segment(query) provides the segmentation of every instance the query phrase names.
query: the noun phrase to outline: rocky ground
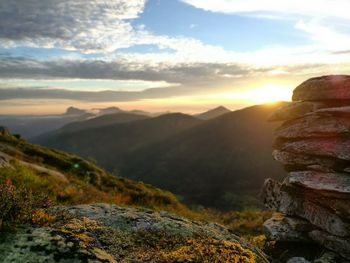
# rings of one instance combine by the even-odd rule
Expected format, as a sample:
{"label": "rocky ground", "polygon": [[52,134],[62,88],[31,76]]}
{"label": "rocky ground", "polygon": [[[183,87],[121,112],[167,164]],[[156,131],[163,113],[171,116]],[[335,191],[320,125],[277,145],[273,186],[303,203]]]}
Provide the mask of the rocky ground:
{"label": "rocky ground", "polygon": [[277,212],[264,224],[267,236],[271,241],[295,243],[314,244],[319,245],[319,255],[326,253],[322,260],[314,262],[347,262],[350,257],[350,104],[350,76],[325,76],[311,79],[303,83],[294,90],[293,103],[279,110],[270,117],[271,121],[283,121],[283,125],[276,130],[273,155],[275,159],[284,165],[289,174],[282,184],[268,179],[264,189],[264,201],[267,206]]}
{"label": "rocky ground", "polygon": [[20,227],[16,231],[3,236],[0,245],[0,262],[38,263],[43,262],[243,262],[269,262],[264,254],[225,228],[217,224],[192,221],[187,219],[164,212],[155,212],[151,210],[128,208],[122,208],[115,205],[101,204],[51,208],[49,212],[55,217],[49,225],[40,227],[26,226]]}

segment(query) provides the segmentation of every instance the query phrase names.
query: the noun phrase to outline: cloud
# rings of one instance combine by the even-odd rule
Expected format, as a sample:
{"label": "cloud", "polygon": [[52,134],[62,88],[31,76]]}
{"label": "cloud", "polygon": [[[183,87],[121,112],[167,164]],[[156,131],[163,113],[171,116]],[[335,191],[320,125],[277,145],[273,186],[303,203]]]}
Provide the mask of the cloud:
{"label": "cloud", "polygon": [[[349,19],[350,2],[343,0],[315,0],[305,1],[269,0],[265,1],[251,0],[242,1],[230,0],[203,1],[195,0],[181,0],[191,5],[208,11],[237,14],[244,14],[267,18],[292,17],[296,19],[295,29],[302,31],[310,39],[310,43],[298,46],[274,47],[247,52],[228,51],[219,46],[208,45],[194,38],[157,35],[148,30],[146,25],[133,26],[132,21],[144,11],[146,0],[115,0],[111,1],[97,0],[45,0],[1,0],[0,5],[0,46],[7,47],[25,46],[44,48],[57,48],[76,51],[69,56],[56,56],[56,59],[21,57],[15,53],[0,54],[0,79],[48,79],[81,79],[138,80],[154,82],[159,81],[179,85],[160,88],[151,88],[141,91],[104,91],[100,92],[68,91],[59,86],[44,88],[37,87],[22,89],[14,87],[1,88],[0,99],[70,99],[86,101],[125,101],[152,98],[160,98],[210,92],[231,88],[239,88],[243,82],[251,82],[259,78],[297,78],[301,76],[314,76],[322,73],[343,72],[349,68],[350,54],[349,50],[350,38],[336,28],[325,26],[324,17],[328,19],[338,18]],[[159,53],[123,53],[118,49],[131,47],[135,45],[154,45],[163,50]],[[92,56],[85,56],[78,53],[97,53]]]}
{"label": "cloud", "polygon": [[144,10],[146,0],[76,0],[44,0],[2,0],[0,4],[0,47],[16,47],[21,46],[45,48],[57,48],[85,53],[102,53],[111,52],[136,45],[155,45],[162,49],[171,49],[181,53],[185,56],[189,53],[189,49],[214,52],[219,48],[204,44],[200,41],[187,37],[173,37],[165,35],[157,35],[148,30],[145,25],[133,26],[131,20],[136,19]]}
{"label": "cloud", "polygon": [[299,15],[309,17],[334,17],[346,19],[350,19],[350,13],[347,11],[350,10],[350,2],[347,0],[293,0],[295,1],[287,0],[267,0],[263,1],[259,0],[208,0],[204,1],[200,0],[182,0],[182,1],[195,7],[209,11],[233,14],[254,14],[260,16],[266,15],[265,17],[273,18],[277,16],[286,15]]}
{"label": "cloud", "polygon": [[324,49],[331,51],[339,51],[347,50],[350,45],[350,35],[343,33],[339,32],[335,29],[330,26],[326,26],[322,24],[317,20],[312,20],[307,22],[300,20],[295,26],[295,28],[303,31],[307,33],[312,41],[317,44]]}
{"label": "cloud", "polygon": [[113,91],[109,90],[92,92],[81,90],[69,90],[54,86],[46,87],[16,86],[8,86],[4,83],[0,89],[0,100],[31,99],[37,99],[71,100],[93,102],[130,101],[148,99],[206,94],[238,90],[250,83],[249,86],[256,81],[257,86],[262,79],[292,78],[299,81],[306,78],[322,74],[338,73],[347,72],[350,68],[350,64],[334,64],[312,63],[257,67],[258,66],[230,63],[183,63],[154,65],[154,64],[135,65],[129,60],[110,61],[94,60],[66,60],[44,61],[26,58],[3,57],[0,66],[0,78],[7,79],[23,79],[24,83],[28,79],[40,79],[61,79],[65,80],[72,79],[104,79],[156,81],[164,81],[170,85],[159,88],[148,88],[144,90],[137,89],[132,92],[132,87],[127,91]]}
{"label": "cloud", "polygon": [[135,33],[128,20],[136,18],[143,10],[145,2],[144,0],[134,0],[132,1],[120,0],[109,1],[105,0],[77,0],[73,1],[67,0],[47,0],[43,1],[39,0],[2,0],[0,3],[0,38],[3,45],[8,46],[14,46],[19,45],[45,47],[58,47],[67,49],[78,50],[91,51],[116,48],[128,46],[131,39]]}
{"label": "cloud", "polygon": [[0,78],[7,79],[52,79],[56,78],[63,79],[100,79],[123,80],[165,81],[168,83],[178,83],[184,85],[198,86],[210,84],[216,81],[219,83],[221,79],[225,78],[221,75],[228,74],[235,76],[245,76],[250,73],[250,68],[243,65],[233,63],[229,64],[209,62],[205,63],[177,63],[173,64],[166,61],[162,61],[158,63],[150,62],[146,60],[142,63],[133,58],[131,59],[120,57],[113,60],[61,60],[45,61],[24,57],[13,57],[10,56],[1,58],[0,69]]}
{"label": "cloud", "polygon": [[131,101],[143,99],[150,99],[157,98],[170,97],[174,96],[180,92],[177,88],[161,88],[147,89],[143,91],[100,91],[96,92],[82,91],[74,91],[62,89],[48,89],[32,87],[32,88],[12,88],[0,88],[0,100],[31,99],[39,100],[42,99],[47,99],[84,101],[87,102],[114,102]]}

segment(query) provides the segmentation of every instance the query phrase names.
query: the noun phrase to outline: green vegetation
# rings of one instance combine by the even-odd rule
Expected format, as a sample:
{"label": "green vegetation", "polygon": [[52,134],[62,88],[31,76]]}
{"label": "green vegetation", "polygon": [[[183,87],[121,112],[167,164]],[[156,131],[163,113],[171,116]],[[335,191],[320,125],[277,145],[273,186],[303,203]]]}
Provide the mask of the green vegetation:
{"label": "green vegetation", "polygon": [[30,220],[33,207],[33,202],[32,193],[26,189],[18,189],[14,186],[13,186],[10,181],[5,184],[0,184],[0,231],[5,224],[5,226],[9,223],[26,222]]}
{"label": "green vegetation", "polygon": [[[14,158],[11,162],[11,166],[0,168],[0,184],[4,184],[9,179],[14,186],[31,190],[34,195],[43,194],[47,195],[54,203],[61,204],[78,204],[104,202],[113,203],[120,205],[127,205],[147,207],[158,210],[177,211],[183,211],[184,215],[193,213],[178,201],[174,195],[169,192],[161,190],[150,185],[114,176],[105,171],[94,164],[74,155],[69,154],[59,151],[30,144],[23,140],[19,140],[14,137],[6,136],[0,136],[0,143],[4,146],[6,154],[13,156]],[[38,170],[37,166],[43,167],[49,171]],[[36,165],[32,167],[26,164]]]}

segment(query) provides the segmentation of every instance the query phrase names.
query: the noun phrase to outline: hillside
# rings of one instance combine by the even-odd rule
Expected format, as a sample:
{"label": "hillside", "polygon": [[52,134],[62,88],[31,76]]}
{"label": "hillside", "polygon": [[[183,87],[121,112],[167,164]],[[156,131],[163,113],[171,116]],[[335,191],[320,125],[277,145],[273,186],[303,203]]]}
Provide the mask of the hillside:
{"label": "hillside", "polygon": [[146,145],[166,138],[179,132],[193,127],[202,122],[191,116],[179,113],[168,114],[153,118],[131,122],[121,123],[95,128],[81,130],[72,132],[62,133],[52,136],[38,138],[35,142],[47,146],[63,150],[77,154],[81,156],[92,158],[96,160],[98,164],[111,171],[116,172],[119,168],[124,157],[128,154]]}
{"label": "hillside", "polygon": [[212,119],[220,116],[227,113],[231,112],[230,110],[222,106],[218,106],[220,107],[215,108],[199,114],[195,115],[194,116],[199,119],[206,120]]}
{"label": "hillside", "polygon": [[282,105],[280,104],[255,106],[229,113],[215,119],[207,121],[191,129],[133,152],[127,156],[126,160],[120,170],[123,176],[143,181],[169,190],[178,195],[182,196],[186,202],[224,209],[241,208],[258,204],[258,194],[265,178],[270,177],[281,180],[285,173],[279,164],[273,161],[271,154],[271,148],[274,128],[279,124],[271,124],[266,121],[268,115]]}
{"label": "hillside", "polygon": [[76,204],[102,202],[106,202],[118,204],[127,204],[146,207],[178,210],[182,206],[171,193],[156,188],[152,186],[126,179],[114,176],[90,162],[83,159],[78,156],[28,143],[11,135],[6,129],[0,128],[0,185],[10,180],[12,184],[18,187],[30,188],[35,195],[48,195],[53,202],[59,204]]}

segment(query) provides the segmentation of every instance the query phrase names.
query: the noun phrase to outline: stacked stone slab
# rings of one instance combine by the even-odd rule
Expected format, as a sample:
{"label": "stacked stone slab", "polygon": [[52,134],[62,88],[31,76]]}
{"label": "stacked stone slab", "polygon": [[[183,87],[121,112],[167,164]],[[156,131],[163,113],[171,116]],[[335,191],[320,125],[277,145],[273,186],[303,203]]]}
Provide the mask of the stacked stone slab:
{"label": "stacked stone slab", "polygon": [[271,121],[282,121],[282,125],[276,130],[276,136],[273,146],[273,157],[285,166],[288,175],[282,183],[268,179],[265,183],[263,196],[266,206],[276,211],[272,218],[266,221],[264,225],[267,237],[271,240],[294,242],[314,242],[344,258],[344,262],[350,258],[350,76],[342,75],[333,75],[309,79],[297,87],[293,93],[293,102],[274,113],[270,118]]}

